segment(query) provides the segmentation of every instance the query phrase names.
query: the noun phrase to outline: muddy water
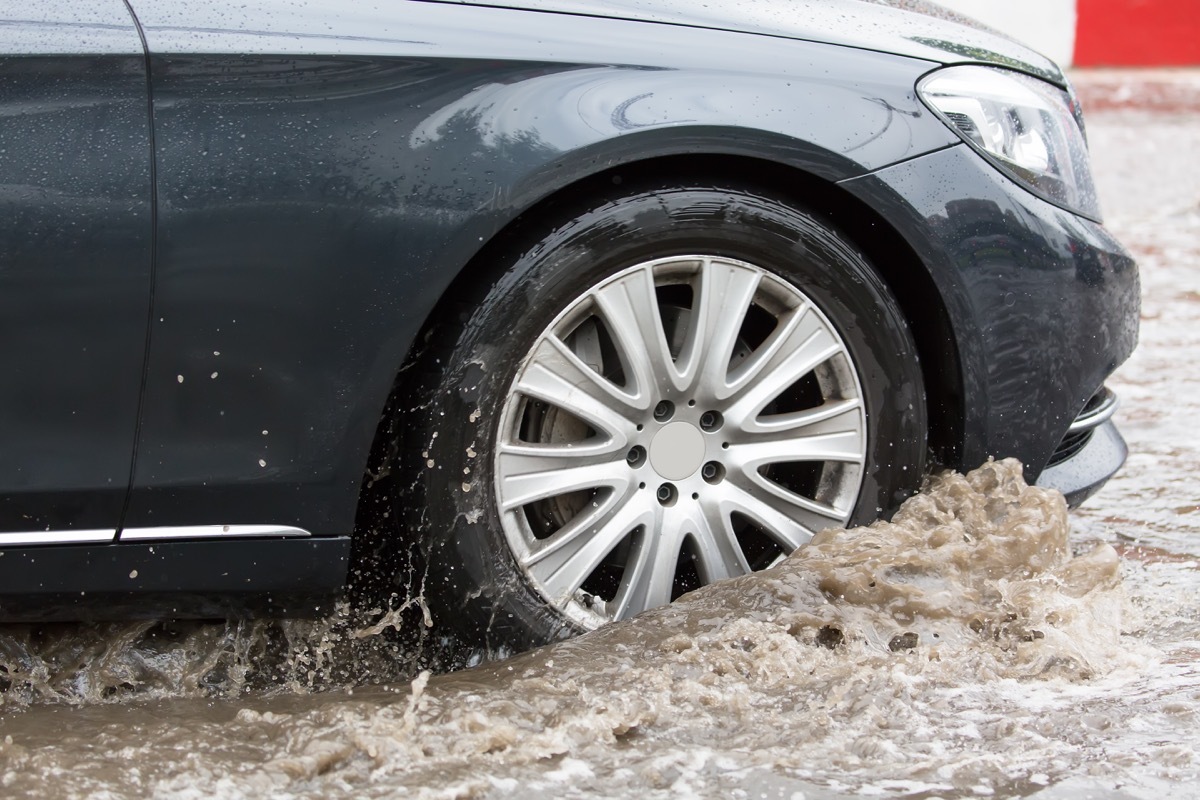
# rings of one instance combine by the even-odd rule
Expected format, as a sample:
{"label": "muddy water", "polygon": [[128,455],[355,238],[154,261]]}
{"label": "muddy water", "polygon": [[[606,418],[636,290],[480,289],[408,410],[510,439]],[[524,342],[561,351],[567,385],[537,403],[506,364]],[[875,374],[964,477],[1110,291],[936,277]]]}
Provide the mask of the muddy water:
{"label": "muddy water", "polygon": [[1088,709],[1096,691],[1154,664],[1156,652],[1121,640],[1123,592],[1118,554],[1106,543],[1072,558],[1067,514],[1060,495],[1024,486],[1017,462],[999,462],[964,476],[941,476],[888,522],[852,531],[828,531],[777,568],[708,588],[633,622],[473,672],[431,681],[426,673],[399,689],[210,705],[184,702],[96,709],[36,709],[11,718],[1,784],[14,794],[39,792],[45,775],[66,765],[54,785],[80,797],[101,786],[170,794],[356,796],[428,789],[470,794],[559,785],[623,796],[642,784],[669,794],[686,787],[720,793],[748,781],[931,792],[1012,791],[1055,781],[1081,767],[1078,753],[1090,730],[1102,731],[1118,721]]}
{"label": "muddy water", "polygon": [[[939,478],[889,525],[827,534],[774,570],[694,593],[669,609],[519,659],[456,675],[313,693],[312,686],[349,686],[389,663],[397,675],[421,667],[382,631],[364,631],[342,620],[244,625],[6,627],[0,630],[0,661],[8,671],[0,701],[0,797],[504,797],[516,795],[598,797],[822,797],[875,796],[1200,797],[1200,460],[1200,346],[1200,163],[1200,123],[1185,98],[1200,97],[1200,80],[1169,73],[1156,78],[1172,102],[1093,113],[1089,130],[1109,224],[1140,257],[1146,296],[1141,349],[1112,383],[1126,403],[1118,418],[1134,453],[1123,473],[1068,522],[1059,497],[1023,486],[1012,463],[991,464],[971,475]],[[1137,96],[1141,88],[1126,72],[1081,76],[1083,101]]]}

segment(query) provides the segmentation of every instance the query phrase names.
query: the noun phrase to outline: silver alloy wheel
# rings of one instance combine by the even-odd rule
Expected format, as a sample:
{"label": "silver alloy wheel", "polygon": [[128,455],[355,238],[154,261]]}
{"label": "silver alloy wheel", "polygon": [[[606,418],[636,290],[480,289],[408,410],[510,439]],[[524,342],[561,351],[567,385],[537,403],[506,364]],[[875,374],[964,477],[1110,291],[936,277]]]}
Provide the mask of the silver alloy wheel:
{"label": "silver alloy wheel", "polygon": [[587,629],[661,605],[697,585],[767,567],[809,540],[816,531],[846,523],[858,497],[868,447],[862,389],[850,352],[827,318],[800,289],[759,267],[735,259],[698,255],[657,259],[623,270],[580,295],[546,328],[520,366],[499,420],[495,463],[496,494],[504,535],[525,576],[544,599],[574,623]]}

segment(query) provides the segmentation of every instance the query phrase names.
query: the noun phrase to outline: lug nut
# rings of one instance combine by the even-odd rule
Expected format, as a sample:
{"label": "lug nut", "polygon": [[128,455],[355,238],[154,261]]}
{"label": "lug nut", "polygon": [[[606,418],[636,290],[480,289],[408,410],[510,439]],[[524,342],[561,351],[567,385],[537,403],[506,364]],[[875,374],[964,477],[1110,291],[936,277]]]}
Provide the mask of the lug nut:
{"label": "lug nut", "polygon": [[704,464],[701,469],[701,477],[707,482],[711,484],[719,483],[725,477],[725,471],[723,466],[719,462],[711,461]]}
{"label": "lug nut", "polygon": [[660,485],[655,495],[660,503],[665,506],[672,505],[676,497],[676,488],[670,483]]}
{"label": "lug nut", "polygon": [[723,417],[719,412],[711,410],[705,412],[701,415],[699,423],[702,430],[709,432],[717,431],[723,424]]}
{"label": "lug nut", "polygon": [[674,411],[674,404],[669,401],[664,400],[659,402],[656,406],[653,413],[656,421],[662,422],[672,418]]}
{"label": "lug nut", "polygon": [[639,446],[635,446],[628,451],[626,459],[628,464],[632,467],[640,467],[645,461],[646,453],[643,447]]}

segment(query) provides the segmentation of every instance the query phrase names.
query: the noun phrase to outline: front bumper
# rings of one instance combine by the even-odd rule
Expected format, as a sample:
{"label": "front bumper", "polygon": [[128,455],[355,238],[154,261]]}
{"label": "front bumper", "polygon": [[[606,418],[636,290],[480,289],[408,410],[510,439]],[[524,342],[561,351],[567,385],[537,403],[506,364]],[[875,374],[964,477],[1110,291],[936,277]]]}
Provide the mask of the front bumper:
{"label": "front bumper", "polygon": [[1071,508],[1077,507],[1098,491],[1117,471],[1125,461],[1128,451],[1125,441],[1113,423],[1109,420],[1095,429],[1084,446],[1068,458],[1044,469],[1036,482],[1038,486],[1055,489],[1062,492]]}
{"label": "front bumper", "polygon": [[1116,395],[1103,386],[1085,406],[1069,428],[1037,482],[1039,486],[1056,489],[1063,493],[1070,507],[1077,507],[1104,485],[1124,463],[1128,451],[1124,441],[1111,419],[1118,405]]}
{"label": "front bumper", "polygon": [[1136,263],[1103,226],[1043,201],[1011,181],[964,145],[951,147],[839,184],[877,211],[905,240],[932,279],[939,297],[930,297],[929,304],[940,303],[949,319],[958,363],[959,396],[950,399],[962,409],[961,441],[948,465],[967,470],[992,457],[1021,459],[1028,481],[1037,482],[1043,473],[1076,504],[1096,490],[1122,463],[1126,447],[1111,423],[1099,424],[1087,444],[1074,454],[1057,451],[1074,423],[1112,371],[1131,354],[1137,342],[1140,290]]}

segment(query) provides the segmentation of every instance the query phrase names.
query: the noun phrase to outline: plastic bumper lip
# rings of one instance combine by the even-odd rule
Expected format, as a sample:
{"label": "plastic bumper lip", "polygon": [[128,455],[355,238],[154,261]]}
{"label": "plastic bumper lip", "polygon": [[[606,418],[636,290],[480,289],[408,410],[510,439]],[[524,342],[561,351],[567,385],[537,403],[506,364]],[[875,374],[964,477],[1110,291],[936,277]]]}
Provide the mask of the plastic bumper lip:
{"label": "plastic bumper lip", "polygon": [[1076,508],[1099,490],[1123,465],[1128,453],[1128,446],[1112,421],[1107,421],[1095,428],[1089,442],[1075,455],[1042,471],[1037,481],[1038,486],[1055,489],[1063,493],[1070,508]]}
{"label": "plastic bumper lip", "polygon": [[1119,405],[1118,396],[1105,386],[1096,395],[1097,401],[1093,404],[1089,402],[1090,407],[1085,409],[1068,428],[1068,435],[1080,433],[1095,429],[1112,418]]}

